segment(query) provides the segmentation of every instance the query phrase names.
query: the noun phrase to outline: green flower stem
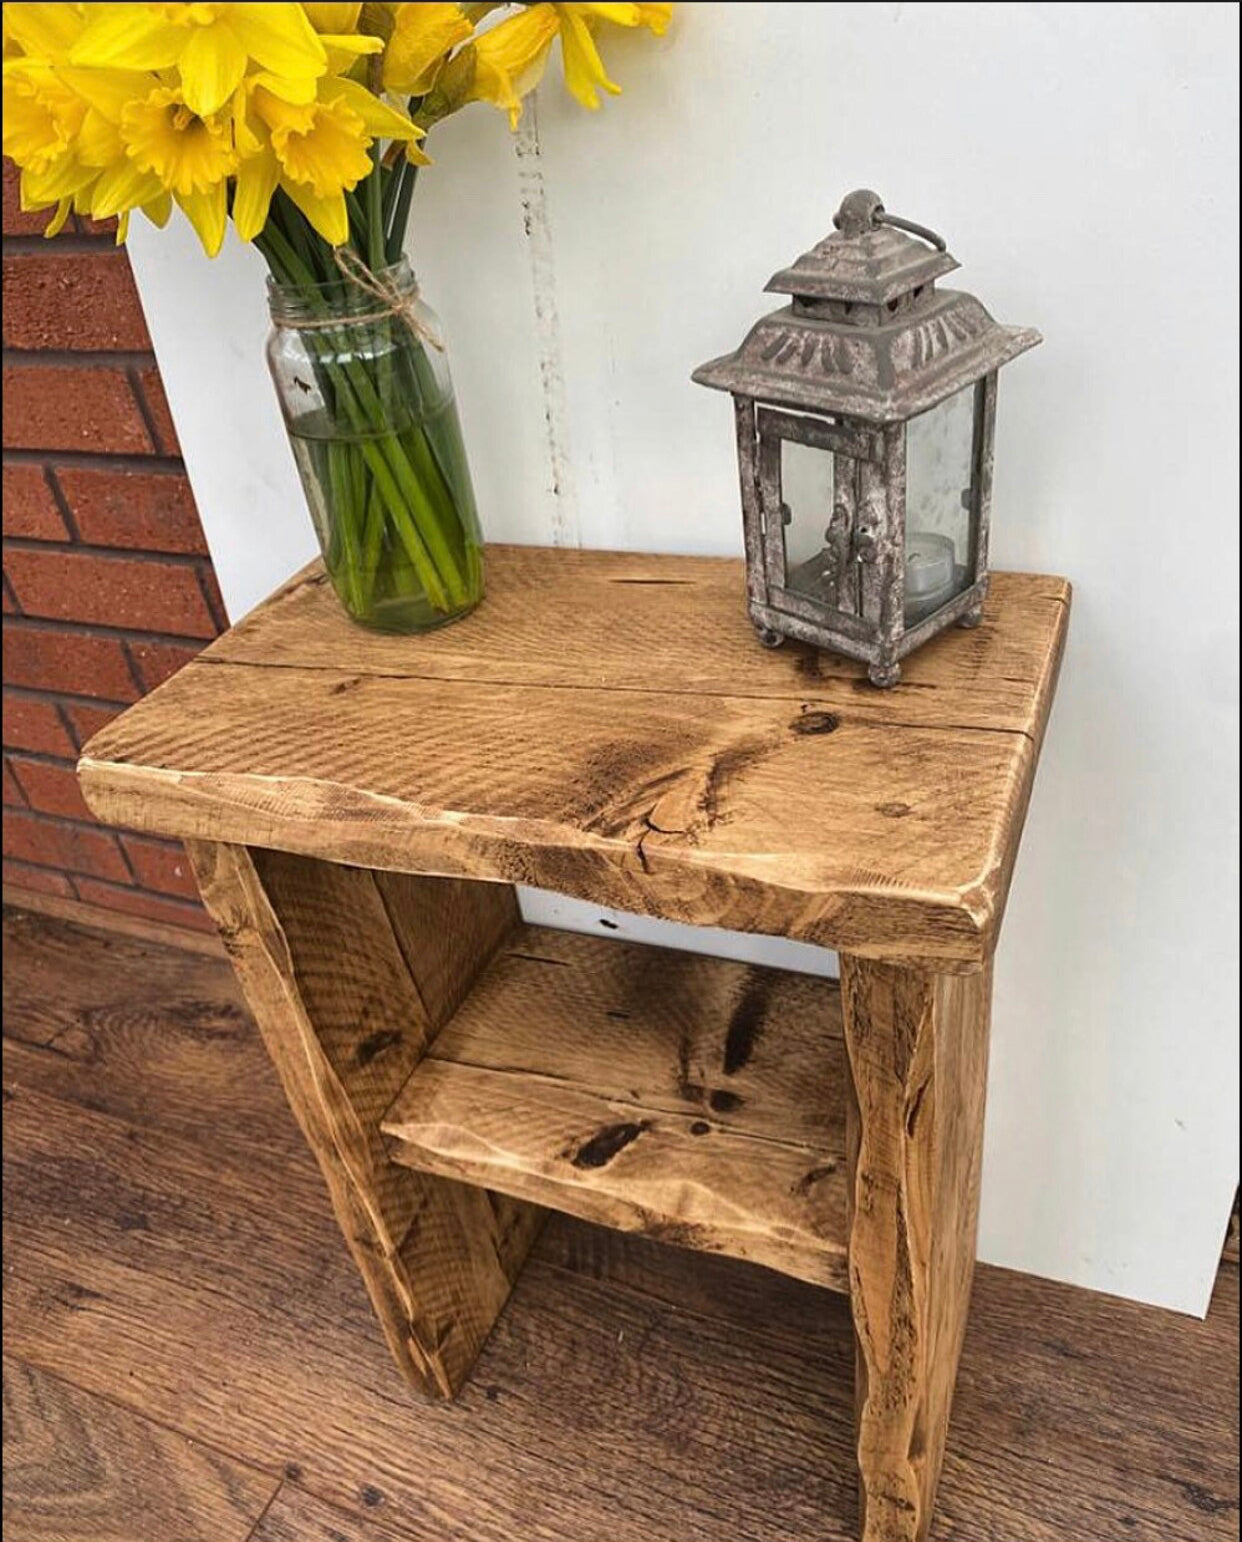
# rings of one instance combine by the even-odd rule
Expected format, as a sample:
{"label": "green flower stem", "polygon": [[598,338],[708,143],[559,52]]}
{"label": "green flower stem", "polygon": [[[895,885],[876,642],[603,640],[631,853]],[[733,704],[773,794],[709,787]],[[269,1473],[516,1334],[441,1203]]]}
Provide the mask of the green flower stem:
{"label": "green flower stem", "polygon": [[399,170],[400,180],[387,230],[387,241],[386,256],[389,264],[396,263],[402,255],[410,207],[419,168],[403,157]]}
{"label": "green flower stem", "polygon": [[393,167],[383,169],[382,224],[386,234],[392,227],[392,217],[397,195],[400,189],[401,172],[404,162],[404,158]]}
{"label": "green flower stem", "polygon": [[352,496],[350,468],[348,462],[348,446],[337,441],[329,441],[326,446],[330,488],[335,507],[339,510],[350,510],[346,516],[338,519],[342,543],[342,559],[341,568],[345,579],[347,607],[355,614],[359,614],[362,608],[358,548],[357,506]]}
{"label": "green flower stem", "polygon": [[384,239],[383,206],[383,191],[381,181],[382,145],[377,139],[372,148],[373,170],[364,183],[367,199],[368,262],[373,273],[386,265]]}
{"label": "green flower stem", "polygon": [[384,514],[376,483],[372,480],[366,498],[366,514],[363,537],[361,562],[362,584],[362,599],[364,607],[369,605],[378,569],[384,534]]}

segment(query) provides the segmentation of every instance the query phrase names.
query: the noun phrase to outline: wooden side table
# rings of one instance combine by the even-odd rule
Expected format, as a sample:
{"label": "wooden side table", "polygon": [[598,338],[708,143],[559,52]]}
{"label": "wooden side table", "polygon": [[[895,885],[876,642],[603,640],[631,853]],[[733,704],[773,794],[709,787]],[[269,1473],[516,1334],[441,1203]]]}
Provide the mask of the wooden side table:
{"label": "wooden side table", "polygon": [[[1070,587],[1058,578],[996,573],[981,627],[944,634],[910,659],[897,689],[873,690],[855,664],[794,645],[770,654],[753,640],[738,561],[493,547],[486,606],[466,622],[418,639],[376,635],[350,625],[313,565],[90,743],[79,766],[86,797],[101,818],[187,839],[194,866],[401,1371],[420,1390],[449,1398],[467,1377],[548,1208],[760,1263],[850,1295],[857,1343],[857,1440],[864,1539],[923,1539],[930,1523],[973,1270],[989,1021],[990,964],[1065,636]],[[841,983],[522,924],[512,886],[523,881],[637,913],[813,941],[841,950]]]}

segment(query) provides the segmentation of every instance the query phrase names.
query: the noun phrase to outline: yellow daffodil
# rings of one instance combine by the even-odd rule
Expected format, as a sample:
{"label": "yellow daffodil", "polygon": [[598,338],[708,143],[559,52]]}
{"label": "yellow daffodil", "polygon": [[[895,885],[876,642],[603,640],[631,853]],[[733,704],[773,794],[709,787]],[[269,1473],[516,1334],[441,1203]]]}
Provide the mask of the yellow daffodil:
{"label": "yellow daffodil", "polygon": [[362,10],[361,0],[356,3],[309,3],[302,6],[315,32],[322,34],[347,34],[357,30]]}
{"label": "yellow daffodil", "polygon": [[599,107],[598,87],[617,95],[621,88],[608,77],[592,33],[599,20],[627,27],[645,26],[658,35],[667,30],[672,4],[557,3],[532,5],[482,34],[475,43],[475,78],[469,93],[472,99],[486,100],[509,113],[511,128],[520,120],[523,98],[539,83],[553,40],[560,35],[566,86],[581,104],[593,110]]}
{"label": "yellow daffodil", "polygon": [[3,6],[3,23],[5,58],[22,56],[48,63],[63,62],[82,31],[85,22],[83,5],[63,3],[20,3],[16,0],[9,0]]}
{"label": "yellow daffodil", "polygon": [[673,8],[673,3],[637,3],[634,8],[639,12],[638,24],[645,26],[657,36],[662,36],[667,30],[671,20]]}
{"label": "yellow daffodil", "polygon": [[242,157],[237,172],[234,221],[243,239],[253,239],[262,229],[275,188],[280,185],[318,233],[335,246],[349,240],[348,212],[344,195],[372,172],[371,145],[375,138],[401,140],[412,146],[423,130],[349,78],[325,77],[319,84],[314,103],[303,105],[285,102],[260,85],[254,88],[246,108],[234,108],[235,134]]}
{"label": "yellow daffodil", "polygon": [[471,36],[473,27],[458,4],[452,3],[407,3],[396,6],[392,31],[384,52],[383,83],[386,90],[410,96],[423,96],[430,90],[450,51]]}
{"label": "yellow daffodil", "polygon": [[73,64],[148,70],[178,69],[185,104],[202,118],[222,108],[242,81],[250,59],[270,75],[298,80],[315,80],[327,70],[327,53],[301,5],[274,0],[263,3],[239,3],[205,4],[101,4],[69,54]]}
{"label": "yellow daffodil", "polygon": [[593,110],[599,108],[598,86],[613,94],[620,94],[621,88],[608,78],[593,37],[593,24],[600,19],[622,26],[646,26],[658,34],[666,30],[671,12],[671,4],[604,4],[566,3],[555,6],[560,22],[563,66],[567,88],[583,106]]}
{"label": "yellow daffodil", "polygon": [[509,114],[511,128],[516,128],[522,109],[522,100],[540,81],[553,40],[557,35],[560,21],[552,4],[536,4],[501,22],[478,37],[474,45],[475,71],[469,98],[488,101]]}
{"label": "yellow daffodil", "polygon": [[139,170],[152,173],[164,188],[177,195],[206,191],[227,178],[236,167],[237,158],[228,124],[220,117],[195,113],[180,89],[159,86],[145,97],[128,103],[122,111],[120,133],[128,155]]}
{"label": "yellow daffodil", "polygon": [[53,67],[27,59],[15,59],[4,66],[3,152],[20,166],[36,174],[45,173],[72,153],[73,142],[81,128],[87,105],[60,81]]}

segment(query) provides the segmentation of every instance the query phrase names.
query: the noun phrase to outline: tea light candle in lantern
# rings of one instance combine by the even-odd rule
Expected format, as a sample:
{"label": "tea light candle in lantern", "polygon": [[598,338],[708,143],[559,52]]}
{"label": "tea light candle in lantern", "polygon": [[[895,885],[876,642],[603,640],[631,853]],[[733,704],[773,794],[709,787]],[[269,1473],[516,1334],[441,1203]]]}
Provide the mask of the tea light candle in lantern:
{"label": "tea light candle in lantern", "polygon": [[909,531],[905,543],[905,616],[907,623],[927,616],[952,597],[958,587],[954,543],[948,536],[926,531]]}

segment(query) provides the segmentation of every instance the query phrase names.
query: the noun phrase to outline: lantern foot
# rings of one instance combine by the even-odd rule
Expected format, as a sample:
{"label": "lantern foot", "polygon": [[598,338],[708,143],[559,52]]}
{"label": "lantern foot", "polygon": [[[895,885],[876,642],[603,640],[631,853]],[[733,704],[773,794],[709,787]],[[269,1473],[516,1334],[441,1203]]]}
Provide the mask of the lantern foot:
{"label": "lantern foot", "polygon": [[784,635],[770,628],[762,626],[756,626],[756,632],[759,640],[765,648],[773,649],[782,646],[786,639]]}
{"label": "lantern foot", "polygon": [[983,608],[981,604],[972,607],[959,617],[957,623],[961,628],[972,629],[978,627],[983,617]]}
{"label": "lantern foot", "polygon": [[897,684],[900,678],[901,670],[900,665],[895,662],[882,662],[871,664],[868,669],[868,678],[873,685],[880,688],[888,688]]}

